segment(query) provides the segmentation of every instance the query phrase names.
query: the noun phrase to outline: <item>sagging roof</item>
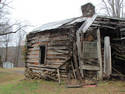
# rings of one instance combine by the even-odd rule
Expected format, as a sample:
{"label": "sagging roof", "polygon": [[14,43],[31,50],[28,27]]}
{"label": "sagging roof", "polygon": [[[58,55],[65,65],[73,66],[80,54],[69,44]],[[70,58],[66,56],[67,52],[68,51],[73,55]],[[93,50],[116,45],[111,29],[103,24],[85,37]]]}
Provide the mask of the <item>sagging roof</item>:
{"label": "sagging roof", "polygon": [[[31,33],[36,33],[49,30],[60,28],[63,28],[65,26],[72,25],[76,23],[85,22],[87,19],[87,17],[75,17],[77,18],[73,18],[64,20],[61,21],[48,23],[41,26],[33,30]],[[117,18],[113,17],[103,16],[98,15],[97,17],[105,18],[115,20],[124,20],[125,22],[125,19],[123,18]]]}
{"label": "sagging roof", "polygon": [[76,17],[78,18],[73,18],[60,21],[56,22],[48,23],[41,26],[33,30],[32,33],[36,33],[44,31],[58,28],[62,28],[62,26],[73,25],[71,24],[82,22],[86,20],[88,18],[84,17]]}

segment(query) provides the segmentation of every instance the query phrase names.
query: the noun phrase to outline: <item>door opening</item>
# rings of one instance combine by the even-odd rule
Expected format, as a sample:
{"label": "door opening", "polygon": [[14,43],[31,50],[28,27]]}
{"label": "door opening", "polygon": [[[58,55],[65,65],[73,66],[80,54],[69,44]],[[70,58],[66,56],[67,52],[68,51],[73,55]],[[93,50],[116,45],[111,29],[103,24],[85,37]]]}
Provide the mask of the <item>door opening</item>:
{"label": "door opening", "polygon": [[43,46],[40,46],[40,64],[45,64],[45,59],[46,49],[45,45],[41,45]]}

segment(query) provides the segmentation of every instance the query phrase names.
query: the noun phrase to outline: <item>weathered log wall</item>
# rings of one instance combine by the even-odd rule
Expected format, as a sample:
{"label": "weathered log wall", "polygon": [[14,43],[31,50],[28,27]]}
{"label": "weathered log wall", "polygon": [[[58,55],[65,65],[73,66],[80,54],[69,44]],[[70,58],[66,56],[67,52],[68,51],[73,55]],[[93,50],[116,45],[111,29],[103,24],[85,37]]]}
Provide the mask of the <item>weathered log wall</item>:
{"label": "weathered log wall", "polygon": [[64,29],[50,32],[43,32],[35,34],[32,37],[32,34],[27,36],[27,50],[26,63],[31,64],[40,65],[40,45],[45,45],[46,47],[46,56],[44,65],[48,66],[51,65],[53,67],[57,67],[64,63],[70,56],[71,58],[72,50],[72,40],[70,36],[73,34],[68,29],[63,31],[63,30]]}
{"label": "weathered log wall", "polygon": [[[76,41],[76,37],[75,34],[77,30],[80,26],[82,24],[78,24],[73,26],[71,26],[75,28],[71,28],[70,26],[70,29],[65,28],[59,28],[55,30],[45,31],[37,33],[32,33],[27,36],[27,52],[26,59],[27,67],[38,71],[47,72],[44,70],[47,70],[48,74],[50,73],[49,77],[53,79],[54,79],[52,74],[55,73],[54,75],[55,75],[58,77],[59,75],[57,76],[58,72],[55,70],[60,66],[64,64],[68,60],[71,58],[73,62],[74,72],[73,69],[68,68],[75,74],[75,72],[77,68],[75,67],[74,67],[75,63],[74,61],[76,61],[77,64],[78,62],[77,58],[78,58],[76,53],[74,52],[76,51],[77,53],[77,49],[73,52],[73,43],[74,45]],[[101,44],[100,44],[102,48],[101,51],[102,59],[104,58],[103,54],[104,50],[104,38],[105,36],[109,36],[111,39],[111,43],[112,48],[117,48],[114,46],[112,46],[115,42],[115,45],[121,43],[121,39],[124,40],[125,35],[125,34],[121,34],[120,35],[120,31],[124,31],[125,27],[124,22],[125,24],[125,22],[121,20],[121,21],[113,19],[99,17],[98,16],[89,28],[88,28],[86,33],[82,34],[80,34],[80,40],[82,44],[81,47],[85,46],[85,44],[83,42],[89,41],[87,42],[96,42],[97,40],[97,28],[100,28],[101,38]],[[80,57],[84,59],[84,64],[93,66],[91,67],[94,68],[95,71],[89,69],[91,68],[87,66],[86,67],[84,66],[85,71],[84,72],[84,77],[88,77],[87,76],[90,78],[94,77],[94,75],[97,75],[97,71],[101,70],[100,69],[98,63],[98,59],[92,59],[88,58],[86,59],[82,57]],[[46,47],[46,55],[45,62],[44,64],[40,64],[40,45],[45,45]],[[123,56],[124,54],[123,49],[122,49],[119,54],[117,51],[112,51],[112,53],[116,52],[116,55],[121,54],[121,51],[123,52]],[[102,64],[101,65],[103,68],[102,70],[104,70],[104,63],[103,61],[105,60],[102,60]],[[76,55],[76,60],[75,60],[73,61],[74,57],[71,56]],[[122,42],[123,45],[125,43],[123,40],[123,44]],[[79,64],[78,66],[78,71],[79,69]],[[114,65],[115,64],[116,66],[116,63],[112,64]],[[85,55],[88,57],[86,53]],[[97,66],[98,67],[93,67],[95,66]],[[89,49],[88,52],[90,51]],[[93,56],[92,53],[91,55]],[[120,36],[122,35],[122,37]],[[125,62],[124,60],[123,62]],[[121,56],[120,57],[121,59]],[[121,66],[120,67],[121,69]]]}

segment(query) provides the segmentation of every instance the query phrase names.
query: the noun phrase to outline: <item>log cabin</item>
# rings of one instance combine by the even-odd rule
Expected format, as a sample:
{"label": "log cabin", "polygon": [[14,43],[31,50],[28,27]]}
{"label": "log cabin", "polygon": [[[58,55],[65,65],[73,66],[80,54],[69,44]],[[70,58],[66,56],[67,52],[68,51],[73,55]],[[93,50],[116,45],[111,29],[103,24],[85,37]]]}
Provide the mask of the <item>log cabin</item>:
{"label": "log cabin", "polygon": [[125,23],[125,19],[113,17],[101,16],[96,14],[95,12],[95,8],[91,3],[87,3],[81,7],[83,15],[79,17],[69,19],[57,22],[55,22],[43,25],[35,29],[27,35],[26,42],[25,68],[26,66],[25,76],[28,78],[36,79],[34,78],[47,79],[56,80],[60,83],[62,79],[79,79],[77,80],[88,79],[101,80],[105,78],[110,78],[111,76],[122,75],[122,77],[125,73]]}

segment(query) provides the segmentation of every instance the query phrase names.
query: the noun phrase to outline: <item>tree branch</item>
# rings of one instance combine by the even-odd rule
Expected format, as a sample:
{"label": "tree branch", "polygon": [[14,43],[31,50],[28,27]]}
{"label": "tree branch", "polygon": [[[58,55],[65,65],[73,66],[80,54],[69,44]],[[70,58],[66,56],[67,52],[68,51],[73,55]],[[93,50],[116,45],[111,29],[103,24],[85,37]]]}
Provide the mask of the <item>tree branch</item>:
{"label": "tree branch", "polygon": [[102,1],[104,4],[107,12],[109,16],[111,16],[107,5],[105,1],[106,0],[102,0]]}
{"label": "tree branch", "polygon": [[23,26],[14,31],[7,32],[3,33],[0,34],[0,36],[6,35],[14,33],[16,33],[22,29],[23,28],[28,26],[26,25],[24,26]]}

